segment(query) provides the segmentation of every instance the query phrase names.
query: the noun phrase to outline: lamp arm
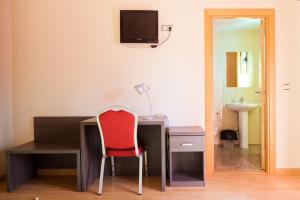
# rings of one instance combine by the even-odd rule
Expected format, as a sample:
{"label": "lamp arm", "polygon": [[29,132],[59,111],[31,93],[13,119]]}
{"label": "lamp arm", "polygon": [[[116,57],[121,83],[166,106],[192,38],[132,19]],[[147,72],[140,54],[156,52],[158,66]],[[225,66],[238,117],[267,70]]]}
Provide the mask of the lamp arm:
{"label": "lamp arm", "polygon": [[152,116],[152,105],[150,97],[146,89],[145,91],[149,105],[150,109],[150,116]]}

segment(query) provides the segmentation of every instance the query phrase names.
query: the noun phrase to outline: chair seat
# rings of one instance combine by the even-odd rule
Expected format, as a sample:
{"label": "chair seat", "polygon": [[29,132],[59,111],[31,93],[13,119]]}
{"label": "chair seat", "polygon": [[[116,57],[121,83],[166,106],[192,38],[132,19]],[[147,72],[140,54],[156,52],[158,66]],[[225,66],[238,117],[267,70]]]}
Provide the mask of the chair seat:
{"label": "chair seat", "polygon": [[[107,156],[124,157],[132,157],[136,156],[135,149],[136,148],[124,149],[108,149],[110,148],[106,149],[107,153]],[[140,155],[143,151],[143,147],[140,145],[139,144],[138,151],[138,155]]]}

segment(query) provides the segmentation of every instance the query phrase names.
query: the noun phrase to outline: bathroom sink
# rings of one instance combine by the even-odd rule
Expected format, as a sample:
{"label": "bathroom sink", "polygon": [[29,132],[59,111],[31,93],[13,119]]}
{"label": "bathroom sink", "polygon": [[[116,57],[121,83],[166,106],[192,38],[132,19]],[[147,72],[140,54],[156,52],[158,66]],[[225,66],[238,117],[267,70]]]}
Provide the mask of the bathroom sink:
{"label": "bathroom sink", "polygon": [[255,108],[259,106],[257,103],[236,102],[235,102],[227,104],[226,105],[227,107],[232,110],[238,112],[239,130],[240,140],[240,144],[241,148],[248,149],[248,112]]}
{"label": "bathroom sink", "polygon": [[246,112],[250,111],[258,106],[258,104],[256,103],[241,103],[236,102],[232,103],[226,104],[227,107],[232,110],[239,112]]}

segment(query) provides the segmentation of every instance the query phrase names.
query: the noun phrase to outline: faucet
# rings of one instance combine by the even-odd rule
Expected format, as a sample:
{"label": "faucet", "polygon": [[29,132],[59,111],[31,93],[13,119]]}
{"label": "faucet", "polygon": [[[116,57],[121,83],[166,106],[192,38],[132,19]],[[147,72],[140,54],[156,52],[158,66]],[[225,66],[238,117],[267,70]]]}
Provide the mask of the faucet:
{"label": "faucet", "polygon": [[244,97],[242,97],[239,99],[239,103],[243,103],[245,101]]}

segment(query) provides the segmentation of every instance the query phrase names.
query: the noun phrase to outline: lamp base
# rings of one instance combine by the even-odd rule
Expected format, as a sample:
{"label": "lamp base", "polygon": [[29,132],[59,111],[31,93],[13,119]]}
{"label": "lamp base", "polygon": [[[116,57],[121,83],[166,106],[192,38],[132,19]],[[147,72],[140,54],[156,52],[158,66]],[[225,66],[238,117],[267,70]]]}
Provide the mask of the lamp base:
{"label": "lamp base", "polygon": [[148,115],[150,116],[139,116],[143,119],[146,119],[150,120],[154,118],[154,116],[152,115]]}

